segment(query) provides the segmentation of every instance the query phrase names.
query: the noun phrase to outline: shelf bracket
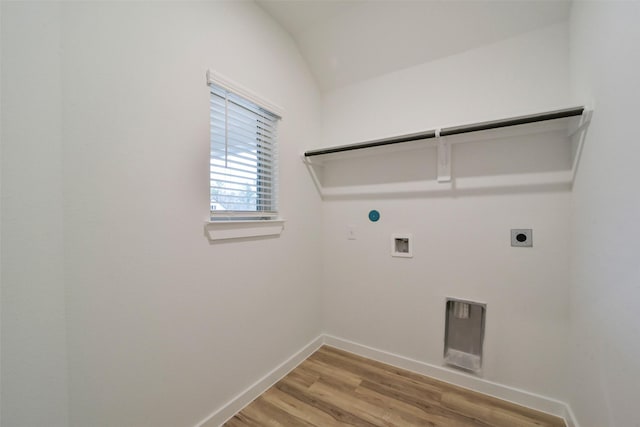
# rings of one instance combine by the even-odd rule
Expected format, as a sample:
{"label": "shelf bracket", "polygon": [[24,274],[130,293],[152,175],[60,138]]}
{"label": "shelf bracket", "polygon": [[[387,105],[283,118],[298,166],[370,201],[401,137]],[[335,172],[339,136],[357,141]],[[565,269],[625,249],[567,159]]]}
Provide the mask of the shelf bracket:
{"label": "shelf bracket", "polygon": [[437,148],[437,181],[440,183],[451,182],[451,145],[446,137],[440,137],[440,129],[436,129],[436,135],[438,143]]}
{"label": "shelf bracket", "polygon": [[572,142],[573,154],[573,158],[571,172],[572,175],[571,182],[575,182],[578,168],[582,153],[588,127],[590,124],[593,112],[593,109],[585,110],[578,123],[575,127],[569,130],[568,135]]}
{"label": "shelf bracket", "polygon": [[324,197],[323,191],[323,187],[320,179],[317,173],[315,168],[317,167],[322,170],[323,166],[321,163],[316,163],[309,160],[306,156],[302,155],[302,160],[311,176],[315,187],[321,197]]}

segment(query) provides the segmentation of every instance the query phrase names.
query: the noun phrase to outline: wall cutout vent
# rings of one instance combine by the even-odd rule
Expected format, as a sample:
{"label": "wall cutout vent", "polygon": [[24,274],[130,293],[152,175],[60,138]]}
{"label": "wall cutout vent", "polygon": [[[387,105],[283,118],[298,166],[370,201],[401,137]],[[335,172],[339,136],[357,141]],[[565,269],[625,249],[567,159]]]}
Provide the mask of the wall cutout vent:
{"label": "wall cutout vent", "polygon": [[471,301],[447,298],[446,305],[444,360],[446,364],[476,373],[480,372],[482,365],[482,357],[485,322],[486,304]]}

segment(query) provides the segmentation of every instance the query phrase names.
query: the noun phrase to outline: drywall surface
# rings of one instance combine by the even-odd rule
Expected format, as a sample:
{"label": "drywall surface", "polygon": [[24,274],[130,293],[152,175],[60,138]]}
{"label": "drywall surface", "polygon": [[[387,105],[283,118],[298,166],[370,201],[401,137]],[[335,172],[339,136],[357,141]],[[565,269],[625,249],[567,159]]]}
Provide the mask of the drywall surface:
{"label": "drywall surface", "polygon": [[[3,48],[22,53],[20,86],[11,85],[7,101],[25,97],[25,101],[2,110],[29,132],[13,131],[3,154],[3,199],[3,279],[16,277],[7,289],[16,291],[15,300],[33,302],[37,292],[52,309],[38,313],[45,325],[31,318],[26,325],[42,336],[38,349],[47,362],[64,342],[64,330],[57,317],[65,305],[69,382],[69,426],[194,426],[320,334],[319,290],[320,264],[320,201],[299,158],[300,151],[318,144],[320,105],[316,87],[292,41],[260,8],[249,2],[66,2],[46,8],[60,8],[60,28],[40,28],[31,39],[23,39],[37,23],[25,22],[31,8],[38,17],[45,6],[25,3],[11,5],[3,19]],[[281,237],[210,244],[204,234],[204,223],[208,216],[209,94],[204,73],[211,68],[285,109],[280,129],[281,210],[287,224]],[[62,363],[52,366],[43,364],[30,375],[25,370],[13,372],[23,388],[37,391],[43,377],[63,375]],[[14,339],[21,331],[22,307],[8,299],[2,325]],[[34,356],[6,340],[4,357]],[[31,420],[54,411],[34,406]],[[39,422],[11,423],[6,425],[53,425]],[[56,397],[46,405],[66,408]],[[52,129],[63,136],[46,140]],[[42,277],[51,271],[52,285]],[[7,404],[20,396],[7,394]]]}
{"label": "drywall surface", "polygon": [[[565,186],[508,186],[524,174],[557,171],[569,163],[568,145],[554,139],[559,136],[547,134],[512,143],[499,140],[453,146],[453,173],[457,181],[506,178],[507,186],[478,188],[472,191],[437,191],[407,195],[352,197],[327,200],[324,205],[324,323],[326,333],[369,346],[435,365],[442,364],[446,296],[474,300],[488,304],[482,378],[562,400],[566,397],[565,383],[568,310],[570,193]],[[325,100],[324,144],[328,146],[409,133],[433,128],[550,109],[568,104],[568,42],[566,25],[557,25],[533,33],[375,79],[329,93]],[[435,149],[418,150],[340,161],[325,167],[324,181],[333,187],[435,179]],[[413,258],[391,257],[391,234],[410,233],[413,237]],[[533,248],[511,248],[510,228],[533,228]],[[370,209],[379,209],[382,218],[374,224],[366,218]],[[356,240],[348,240],[347,226],[353,226]]]}
{"label": "drywall surface", "polygon": [[[487,311],[483,378],[556,398],[563,398],[568,296],[568,194],[554,194],[478,196],[456,198],[408,199],[327,202],[325,209],[326,244],[325,253],[325,328],[327,332],[366,345],[434,364],[442,364],[446,296],[487,303]],[[411,233],[413,240],[413,258],[391,258],[390,236],[395,233]],[[511,248],[509,241],[509,228],[533,228],[534,248]],[[382,216],[378,224],[367,221],[368,209],[378,209]],[[355,227],[356,240],[346,240],[347,224]]]}
{"label": "drywall surface", "polygon": [[68,426],[64,285],[63,270],[63,230],[61,134],[60,12],[57,4],[21,3],[2,2],[2,9],[2,224],[1,228],[2,238],[2,306],[1,425],[6,426]]}
{"label": "drywall surface", "polygon": [[636,400],[640,392],[640,312],[637,305],[640,300],[640,271],[637,246],[640,236],[640,197],[638,190],[640,175],[636,160],[640,152],[637,140],[637,104],[640,97],[640,85],[637,78],[640,62],[638,47],[640,40],[640,2],[575,2],[571,13],[571,71],[573,95],[577,101],[595,103],[593,119],[588,131],[573,196],[572,211],[573,221],[570,350],[570,403],[582,427],[608,426],[613,427],[640,426]]}
{"label": "drywall surface", "polygon": [[530,2],[489,1],[477,2],[419,1],[329,2],[317,1],[310,7],[307,2],[286,2],[258,1],[260,5],[274,15],[294,36],[301,51],[311,67],[321,87],[325,90],[329,90],[475,48],[566,20],[570,7],[569,2]]}
{"label": "drywall surface", "polygon": [[[314,83],[292,41],[255,4],[233,3],[180,3],[72,4],[66,5],[63,38],[65,45],[65,212],[68,294],[71,417],[74,425],[157,425],[171,426],[195,424],[291,355],[319,334],[318,286],[320,245],[319,202],[298,155],[317,133],[318,99]],[[214,69],[285,109],[280,129],[281,211],[287,222],[282,237],[210,245],[203,235],[203,220],[208,216],[208,90],[204,80],[206,68]]]}
{"label": "drywall surface", "polygon": [[389,74],[329,92],[324,96],[323,111],[323,143],[328,146],[357,142],[444,127],[531,113],[566,106],[568,101],[568,47],[566,22],[484,47]]}

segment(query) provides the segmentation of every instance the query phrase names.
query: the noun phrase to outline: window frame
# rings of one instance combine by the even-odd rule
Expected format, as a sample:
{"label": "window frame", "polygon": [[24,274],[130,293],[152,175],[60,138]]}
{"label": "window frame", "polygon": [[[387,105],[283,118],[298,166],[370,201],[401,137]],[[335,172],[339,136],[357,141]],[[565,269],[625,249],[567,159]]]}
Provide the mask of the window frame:
{"label": "window frame", "polygon": [[[277,165],[274,171],[275,210],[266,215],[260,215],[260,210],[246,212],[226,210],[221,213],[214,215],[211,206],[211,124],[209,124],[210,136],[209,173],[210,177],[209,194],[209,217],[205,224],[205,233],[210,240],[221,240],[275,235],[279,235],[285,227],[279,208],[279,185]],[[282,121],[283,109],[259,96],[244,87],[213,71],[207,69],[207,87],[211,98],[211,84],[260,108],[275,117],[275,123],[278,124]],[[275,146],[276,150],[279,143],[276,136]],[[211,115],[211,99],[208,113]],[[259,170],[259,161],[256,169]],[[259,179],[256,180],[259,186]]]}
{"label": "window frame", "polygon": [[[277,127],[281,118],[280,112],[273,112],[274,105],[252,94],[248,96],[247,89],[238,90],[238,85],[230,85],[228,80],[212,79],[210,73],[208,79],[208,85],[210,89],[210,142],[211,146],[210,159],[210,193],[222,190],[223,195],[217,200],[211,198],[210,220],[214,221],[221,220],[262,220],[278,218],[278,142]],[[225,187],[249,185],[254,190],[238,189],[238,194],[224,194]],[[226,204],[221,200],[227,197],[227,209],[215,210],[214,205]],[[235,201],[234,197],[245,199]]]}

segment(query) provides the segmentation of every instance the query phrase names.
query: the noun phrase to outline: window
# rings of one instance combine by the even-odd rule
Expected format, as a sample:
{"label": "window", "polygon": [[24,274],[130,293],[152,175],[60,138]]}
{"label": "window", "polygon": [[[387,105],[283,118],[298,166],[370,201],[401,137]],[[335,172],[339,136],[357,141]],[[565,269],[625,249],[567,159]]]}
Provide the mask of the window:
{"label": "window", "polygon": [[212,221],[225,220],[264,220],[278,218],[277,198],[278,182],[277,157],[277,126],[280,116],[210,80],[210,204]]}

